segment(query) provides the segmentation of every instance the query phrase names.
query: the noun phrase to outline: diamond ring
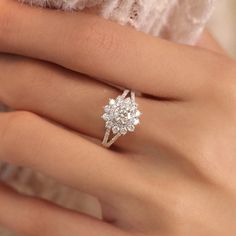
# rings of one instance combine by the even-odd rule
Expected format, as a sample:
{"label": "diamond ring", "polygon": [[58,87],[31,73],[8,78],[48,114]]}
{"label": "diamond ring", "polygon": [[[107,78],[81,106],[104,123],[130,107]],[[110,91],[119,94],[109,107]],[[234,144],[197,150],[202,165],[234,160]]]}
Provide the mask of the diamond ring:
{"label": "diamond ring", "polygon": [[[108,148],[121,136],[127,134],[127,132],[134,132],[135,128],[135,126],[139,124],[140,122],[139,118],[141,114],[141,113],[138,109],[138,105],[135,101],[135,94],[134,92],[129,90],[125,90],[121,96],[119,96],[115,99],[109,99],[109,104],[104,107],[104,113],[101,118],[105,121],[105,126],[106,130],[102,144],[104,146]],[[112,132],[114,137],[109,140],[109,138]],[[127,96],[130,94],[130,97]]]}

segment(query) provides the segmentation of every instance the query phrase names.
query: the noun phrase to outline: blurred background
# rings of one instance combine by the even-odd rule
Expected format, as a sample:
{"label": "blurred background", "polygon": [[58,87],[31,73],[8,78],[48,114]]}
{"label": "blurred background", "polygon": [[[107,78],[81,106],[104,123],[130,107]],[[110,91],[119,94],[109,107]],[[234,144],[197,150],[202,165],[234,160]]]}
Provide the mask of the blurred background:
{"label": "blurred background", "polygon": [[218,0],[217,2],[215,11],[213,16],[209,23],[209,27],[211,31],[216,37],[221,44],[230,54],[236,58],[236,0]]}
{"label": "blurred background", "polygon": [[[225,49],[236,59],[236,0],[217,0],[216,8],[214,13],[210,21],[208,26],[213,34],[218,40]],[[89,199],[87,195],[80,194],[74,193],[76,194],[70,194],[69,199],[56,199],[56,193],[54,198],[57,203],[64,202],[75,202],[74,199],[75,199],[82,204],[77,207],[83,212],[84,211],[92,213],[94,207]],[[17,236],[11,233],[4,229],[0,228],[0,236]],[[59,187],[52,181],[47,181],[47,188],[53,189]],[[44,177],[38,174],[37,179],[41,179],[44,183]],[[30,174],[31,172],[24,171],[24,178],[28,178],[26,173]],[[70,191],[66,188],[63,188],[63,192]],[[38,192],[40,192],[40,185],[36,187],[38,187]],[[46,197],[50,197],[46,195],[42,197],[48,198]],[[13,172],[11,169],[9,172]],[[53,194],[50,190],[50,194]],[[70,205],[66,206],[70,208]],[[32,184],[34,181],[32,179]],[[15,167],[10,167],[13,168]],[[13,184],[14,186],[14,181]]]}

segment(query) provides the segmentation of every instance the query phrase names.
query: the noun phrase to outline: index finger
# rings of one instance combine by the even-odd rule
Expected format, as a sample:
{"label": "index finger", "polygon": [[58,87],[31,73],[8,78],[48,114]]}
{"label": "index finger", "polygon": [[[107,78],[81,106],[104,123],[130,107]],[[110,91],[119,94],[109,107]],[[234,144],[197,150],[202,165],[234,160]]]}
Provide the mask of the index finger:
{"label": "index finger", "polygon": [[46,9],[42,9],[21,5],[14,1],[4,1],[1,3],[0,18],[0,51],[28,56],[50,61],[68,68],[117,85],[139,91],[159,97],[176,98],[182,98],[197,91],[207,83],[206,78],[212,76],[212,70],[208,71],[212,63],[218,59],[215,55],[209,59],[204,50],[195,50],[189,47],[168,42],[136,31],[128,27],[123,27],[117,24],[103,19],[98,16],[82,13],[69,13]]}

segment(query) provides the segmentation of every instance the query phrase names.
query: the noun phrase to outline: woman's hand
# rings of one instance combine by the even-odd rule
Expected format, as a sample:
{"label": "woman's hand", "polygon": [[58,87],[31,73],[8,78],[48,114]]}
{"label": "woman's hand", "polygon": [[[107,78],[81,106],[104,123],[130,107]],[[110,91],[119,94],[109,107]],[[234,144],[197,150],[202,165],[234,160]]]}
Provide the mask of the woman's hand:
{"label": "woman's hand", "polygon": [[[0,97],[3,102],[18,111],[0,114],[0,135],[1,139],[0,158],[6,161],[33,168],[53,177],[66,184],[97,197],[102,202],[103,221],[98,220],[33,198],[23,196],[2,186],[0,192],[0,223],[24,235],[65,236],[79,235],[100,236],[109,235],[116,236],[139,235],[167,236],[235,235],[236,201],[236,92],[236,63],[226,56],[204,49],[178,45],[158,39],[102,19],[96,16],[80,13],[67,13],[51,10],[42,10],[21,5],[14,1],[0,0],[0,51],[4,53],[17,54],[21,56],[0,55]],[[143,96],[137,98],[142,115],[141,124],[135,132],[119,139],[112,150],[105,149],[99,145],[104,133],[104,124],[100,117],[102,113],[102,108],[110,97],[115,97],[121,92],[111,84],[143,92]],[[61,124],[52,123],[48,119]]]}

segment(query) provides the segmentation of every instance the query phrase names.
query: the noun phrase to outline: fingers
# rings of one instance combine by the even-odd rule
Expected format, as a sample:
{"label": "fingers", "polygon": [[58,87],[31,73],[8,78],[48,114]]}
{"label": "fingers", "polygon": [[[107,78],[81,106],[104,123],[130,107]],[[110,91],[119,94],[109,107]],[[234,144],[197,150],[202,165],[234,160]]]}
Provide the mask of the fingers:
{"label": "fingers", "polygon": [[[105,20],[93,15],[81,13],[68,13],[50,10],[44,10],[21,5],[14,1],[3,1],[0,13],[0,51],[5,52],[14,53],[42,59],[56,63],[66,67],[102,80],[106,80],[113,83],[159,97],[182,98],[186,96],[191,96],[195,93],[207,83],[206,78],[211,77],[213,68],[210,65],[217,59],[214,57],[209,59],[208,55],[200,50],[194,50],[190,47],[182,46],[167,42]],[[193,71],[198,71],[198,73],[193,73]]]}
{"label": "fingers", "polygon": [[42,235],[47,236],[57,235],[58,236],[64,236],[89,235],[93,236],[110,235],[122,236],[121,232],[109,225],[103,222],[87,216],[64,209],[44,201],[21,195],[8,187],[0,185],[0,224],[20,234],[20,235],[29,236],[33,235],[36,236]]}
{"label": "fingers", "polygon": [[70,128],[90,136],[102,139],[104,132],[104,122],[101,118],[103,111],[103,106],[105,106],[109,98],[116,97],[120,92],[110,86],[101,83],[95,80],[90,79],[83,75],[66,70],[51,64],[21,57],[6,55],[0,55],[0,97],[3,103],[15,109],[32,111],[33,112],[52,119]]}
{"label": "fingers", "polygon": [[[101,116],[103,112],[103,108],[108,102],[110,98],[114,98],[122,92],[112,87],[86,77],[51,64],[21,57],[6,55],[0,55],[0,98],[3,103],[17,110],[28,110],[55,121],[82,133],[102,140],[105,130],[105,123]],[[136,144],[143,141],[143,134],[136,136],[141,138],[134,139],[132,133],[132,138],[130,138],[128,143],[122,137],[115,144],[122,148],[137,146]],[[146,113],[146,108],[145,103],[142,98],[136,98],[141,110]],[[138,125],[137,130],[141,129]],[[139,131],[142,133],[142,129]]]}
{"label": "fingers", "polygon": [[[20,110],[27,110],[48,118],[74,130],[92,137],[98,138],[101,142],[105,132],[105,123],[102,119],[103,108],[108,102],[110,98],[114,98],[122,92],[112,87],[78,74],[47,63],[16,56],[4,55],[0,55],[0,98],[2,102],[15,109]],[[160,140],[167,136],[165,131],[168,126],[167,118],[173,113],[173,108],[161,102],[149,100],[145,98],[138,97],[136,98],[140,111],[143,113],[140,119],[142,123],[136,128],[134,133],[130,133],[119,138],[114,145],[124,150],[135,151],[135,152],[143,150],[144,141],[151,144],[153,126],[158,127],[159,130],[158,135]],[[158,119],[150,121],[150,117],[156,117],[158,114]]]}
{"label": "fingers", "polygon": [[70,132],[51,123],[37,116],[27,112],[13,112],[0,115],[0,138],[1,142],[0,153],[0,159],[22,166],[26,166],[36,170],[40,171],[57,179],[61,182],[102,198],[105,194],[104,189],[111,192],[115,189],[120,187],[125,178],[121,176],[121,169],[128,172],[129,166],[126,165],[125,160],[121,159],[119,154],[107,150],[86,140],[75,133]]}

